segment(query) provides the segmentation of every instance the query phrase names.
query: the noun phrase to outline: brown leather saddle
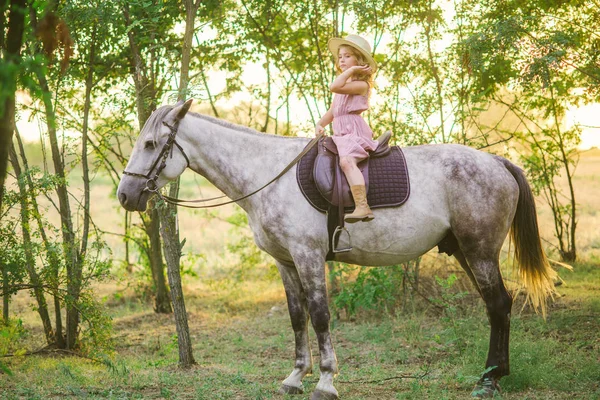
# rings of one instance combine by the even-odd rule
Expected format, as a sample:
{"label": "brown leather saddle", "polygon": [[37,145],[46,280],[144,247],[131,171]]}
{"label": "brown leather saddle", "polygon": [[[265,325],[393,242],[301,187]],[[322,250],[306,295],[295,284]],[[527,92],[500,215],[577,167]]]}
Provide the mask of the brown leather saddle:
{"label": "brown leather saddle", "polygon": [[[329,247],[328,260],[333,259],[334,253],[351,251],[351,244],[344,248],[338,248],[339,236],[346,233],[350,244],[349,232],[344,227],[344,212],[351,212],[354,208],[354,203],[348,183],[339,165],[339,159],[336,147],[331,137],[325,137],[299,161],[297,169],[297,180],[303,194],[312,206],[318,210],[328,214]],[[367,199],[371,208],[377,208],[399,206],[408,199],[410,192],[410,186],[407,167],[402,150],[397,146],[389,147],[391,132],[386,132],[378,140],[379,144],[375,151],[371,152],[368,158],[358,164],[367,185]]]}

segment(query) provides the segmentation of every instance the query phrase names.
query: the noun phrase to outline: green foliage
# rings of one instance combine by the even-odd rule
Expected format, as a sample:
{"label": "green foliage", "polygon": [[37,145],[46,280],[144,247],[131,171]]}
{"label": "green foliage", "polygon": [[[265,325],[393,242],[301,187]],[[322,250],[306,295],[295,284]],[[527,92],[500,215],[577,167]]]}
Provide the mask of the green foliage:
{"label": "green foliage", "polygon": [[463,299],[469,292],[457,292],[454,288],[458,278],[455,274],[451,274],[445,279],[438,276],[434,277],[437,284],[441,289],[441,294],[440,298],[432,298],[430,299],[433,303],[441,306],[446,312],[448,316],[455,317],[457,313],[458,305],[459,300]]}
{"label": "green foliage", "polygon": [[10,353],[17,354],[24,353],[25,351],[20,344],[22,339],[26,338],[29,333],[23,325],[22,319],[9,319],[9,321],[3,321],[0,324],[0,355],[5,355]]}
{"label": "green foliage", "polygon": [[199,276],[197,271],[199,265],[203,265],[206,261],[206,255],[199,253],[187,253],[182,255],[180,272],[182,277],[198,278]]}
{"label": "green foliage", "polygon": [[418,280],[418,272],[414,267],[418,264],[418,260],[399,265],[384,267],[361,267],[337,263],[331,274],[330,278],[335,286],[332,298],[335,309],[345,311],[347,317],[354,317],[363,312],[373,313],[380,315],[394,315],[399,305],[402,305],[404,310],[412,295],[412,287],[409,288],[409,280]]}
{"label": "green foliage", "polygon": [[[7,229],[7,235],[0,235],[0,246],[0,255],[2,259],[11,260],[9,271],[9,293],[14,293],[20,287],[16,284],[23,283],[25,288],[34,285],[48,295],[52,295],[64,305],[72,306],[77,309],[86,326],[83,330],[79,349],[90,354],[96,354],[109,349],[110,321],[103,309],[89,292],[93,283],[101,281],[107,277],[112,266],[108,247],[101,239],[96,231],[88,236],[89,245],[86,256],[82,263],[82,276],[79,284],[82,292],[76,299],[68,293],[66,286],[67,277],[64,261],[64,252],[65,246],[62,240],[62,231],[47,219],[48,207],[41,207],[38,201],[40,197],[50,198],[58,186],[67,184],[66,180],[42,171],[35,166],[24,171],[17,179],[19,190],[14,190],[12,186],[7,187],[6,194],[8,200],[7,204],[20,204],[20,213],[10,213],[7,218],[3,218],[0,226],[0,230]],[[24,236],[16,233],[18,227],[27,227],[30,242],[26,242]],[[26,264],[36,260],[41,260],[34,265]],[[69,243],[76,248],[80,243]]]}
{"label": "green foliage", "polygon": [[[468,292],[461,292],[456,290],[455,285],[457,278],[456,274],[452,274],[445,279],[435,276],[435,280],[441,291],[441,295],[438,297],[433,297],[429,299],[433,304],[437,304],[443,308],[445,316],[443,317],[443,321],[449,325],[453,336],[443,344],[447,346],[457,344],[459,351],[462,351],[465,346],[464,337],[461,333],[461,330],[459,318],[459,302],[468,295]],[[441,337],[436,338],[441,344]]]}
{"label": "green foliage", "polygon": [[[597,36],[588,26],[597,26],[600,16],[597,7],[580,7],[574,2],[553,2],[535,1],[524,6],[494,0],[486,3],[483,11],[488,19],[482,21],[479,31],[464,41],[470,72],[487,97],[506,106],[511,113],[518,118],[520,124],[511,135],[517,139],[514,147],[519,152],[531,179],[536,193],[542,193],[550,206],[555,220],[554,229],[562,259],[568,261],[576,259],[576,200],[572,179],[578,157],[576,150],[581,134],[580,126],[564,127],[568,110],[596,100],[600,86],[600,75],[597,63],[592,67],[589,61],[598,59]],[[569,186],[569,192],[563,194],[556,183],[560,175],[565,176]]]}
{"label": "green foliage", "polygon": [[[6,209],[5,214],[0,223],[0,259],[8,274],[8,294],[15,294],[18,290],[19,284],[29,283],[26,266],[26,251],[30,252],[33,259],[41,258],[44,262],[44,267],[37,270],[42,278],[48,278],[54,270],[61,267],[51,261],[56,252],[61,253],[59,241],[49,241],[45,247],[39,229],[39,225],[34,222],[39,221],[44,228],[56,233],[43,214],[44,209],[35,206],[35,199],[39,196],[46,196],[53,191],[59,181],[53,174],[42,174],[38,168],[31,168],[18,177],[19,184],[30,189],[23,193],[12,185],[5,187],[3,204]],[[24,213],[31,236],[31,243],[25,244],[22,234],[22,217],[20,213]]]}
{"label": "green foliage", "polygon": [[[0,288],[3,296],[9,296],[17,293],[16,285],[24,283],[26,276],[25,270],[23,266],[25,262],[23,248],[19,246],[21,241],[16,233],[15,228],[17,222],[11,219],[5,217],[0,224],[0,273],[5,274],[7,279],[5,283],[3,276]],[[4,285],[8,286],[8,291],[4,294]]]}

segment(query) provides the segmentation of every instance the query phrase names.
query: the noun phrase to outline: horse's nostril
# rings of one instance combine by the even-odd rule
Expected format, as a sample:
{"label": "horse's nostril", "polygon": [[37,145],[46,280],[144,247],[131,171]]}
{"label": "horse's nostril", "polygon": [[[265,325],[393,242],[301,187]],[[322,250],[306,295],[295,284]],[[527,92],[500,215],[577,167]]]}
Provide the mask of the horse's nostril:
{"label": "horse's nostril", "polygon": [[126,194],[122,193],[119,193],[119,199],[121,204],[124,205],[126,204],[127,198]]}

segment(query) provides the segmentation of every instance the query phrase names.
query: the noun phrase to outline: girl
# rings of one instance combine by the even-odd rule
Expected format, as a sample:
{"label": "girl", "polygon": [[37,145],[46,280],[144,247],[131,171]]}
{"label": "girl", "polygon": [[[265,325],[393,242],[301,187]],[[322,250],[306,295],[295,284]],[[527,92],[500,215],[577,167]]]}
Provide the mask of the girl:
{"label": "girl", "polygon": [[336,69],[339,74],[330,86],[331,92],[335,93],[331,108],[325,113],[316,126],[316,134],[324,132],[324,127],[333,121],[333,139],[337,147],[340,159],[340,165],[349,183],[356,207],[353,213],[345,215],[344,220],[349,223],[372,220],[374,216],[367,203],[365,183],[362,174],[358,168],[357,163],[367,158],[368,152],[376,149],[378,143],[373,140],[373,132],[359,113],[368,109],[368,100],[373,80],[372,78],[377,66],[371,55],[370,46],[366,40],[357,35],[348,35],[345,39],[333,38],[329,40],[328,46],[336,61]]}

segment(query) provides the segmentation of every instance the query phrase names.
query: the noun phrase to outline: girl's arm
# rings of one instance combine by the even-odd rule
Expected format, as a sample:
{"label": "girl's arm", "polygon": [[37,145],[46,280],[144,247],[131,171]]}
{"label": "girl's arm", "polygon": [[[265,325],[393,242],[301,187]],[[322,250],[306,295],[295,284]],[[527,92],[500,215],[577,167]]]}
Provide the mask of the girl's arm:
{"label": "girl's arm", "polygon": [[324,127],[331,123],[333,120],[333,114],[330,108],[322,117],[316,125],[315,130],[316,135],[320,134],[320,133],[324,132]]}
{"label": "girl's arm", "polygon": [[349,68],[345,71],[339,75],[335,79],[330,86],[330,91],[334,93],[345,94],[366,95],[368,91],[369,87],[368,83],[363,81],[348,81],[353,74],[359,72],[369,72],[370,68],[369,66],[354,66]]}

